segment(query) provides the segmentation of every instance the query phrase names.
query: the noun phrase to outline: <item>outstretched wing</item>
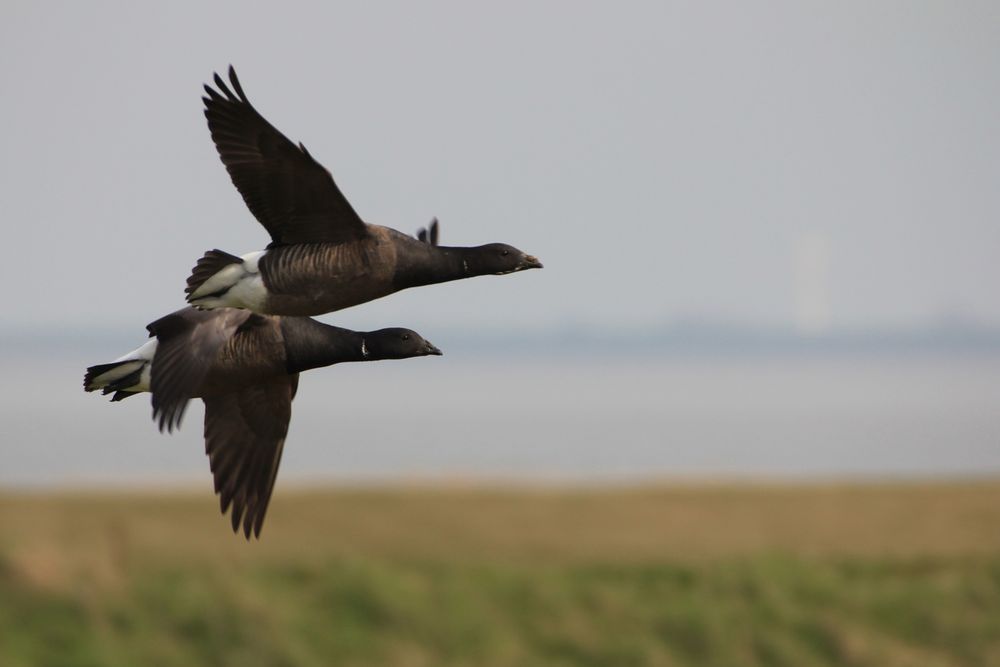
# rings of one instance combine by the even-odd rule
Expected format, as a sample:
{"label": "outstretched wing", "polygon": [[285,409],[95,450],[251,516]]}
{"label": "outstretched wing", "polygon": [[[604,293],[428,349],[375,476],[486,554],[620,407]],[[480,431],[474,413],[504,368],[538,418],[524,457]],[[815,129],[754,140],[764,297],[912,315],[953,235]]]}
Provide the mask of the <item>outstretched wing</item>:
{"label": "outstretched wing", "polygon": [[312,157],[301,143],[296,146],[261,116],[248,101],[231,65],[229,71],[230,89],[217,73],[213,78],[218,91],[206,85],[205,112],[212,138],[234,184],[252,213],[271,235],[273,245],[315,242],[341,243],[364,237],[367,233],[365,225],[338,188],[329,172]]}
{"label": "outstretched wing", "polygon": [[298,378],[296,374],[277,377],[236,392],[202,398],[205,404],[205,440],[216,491],[220,496],[220,505],[223,515],[232,505],[231,522],[235,533],[242,522],[244,535],[249,539],[250,534],[259,535],[275,482],[291,413],[291,403],[297,388]]}
{"label": "outstretched wing", "polygon": [[266,321],[263,317],[241,309],[220,309],[205,311],[189,307],[174,312],[147,325],[147,330],[159,340],[151,368],[150,389],[152,395],[153,417],[158,423],[160,430],[170,431],[179,426],[189,400],[200,387],[223,345],[245,324]]}

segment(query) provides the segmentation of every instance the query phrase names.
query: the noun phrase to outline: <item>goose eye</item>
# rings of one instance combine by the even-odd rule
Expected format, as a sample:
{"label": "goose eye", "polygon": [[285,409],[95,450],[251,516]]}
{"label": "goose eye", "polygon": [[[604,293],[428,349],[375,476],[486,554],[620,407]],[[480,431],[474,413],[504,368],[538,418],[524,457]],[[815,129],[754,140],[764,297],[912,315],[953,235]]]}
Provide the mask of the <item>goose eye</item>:
{"label": "goose eye", "polygon": [[509,251],[507,250],[503,250],[502,252],[502,256],[507,256],[509,255]]}
{"label": "goose eye", "polygon": [[405,341],[410,339],[410,337],[408,334],[404,334],[401,339]]}

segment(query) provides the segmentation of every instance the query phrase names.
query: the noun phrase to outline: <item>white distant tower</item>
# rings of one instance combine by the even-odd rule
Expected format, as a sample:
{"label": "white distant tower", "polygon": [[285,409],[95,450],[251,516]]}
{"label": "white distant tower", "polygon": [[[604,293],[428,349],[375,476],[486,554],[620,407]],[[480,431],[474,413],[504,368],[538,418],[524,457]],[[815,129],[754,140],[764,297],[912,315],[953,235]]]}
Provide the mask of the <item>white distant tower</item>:
{"label": "white distant tower", "polygon": [[822,334],[829,330],[831,322],[831,311],[829,295],[829,257],[830,253],[828,237],[821,232],[813,231],[799,238],[796,250],[795,275],[796,304],[795,313],[795,327],[801,333],[811,335]]}

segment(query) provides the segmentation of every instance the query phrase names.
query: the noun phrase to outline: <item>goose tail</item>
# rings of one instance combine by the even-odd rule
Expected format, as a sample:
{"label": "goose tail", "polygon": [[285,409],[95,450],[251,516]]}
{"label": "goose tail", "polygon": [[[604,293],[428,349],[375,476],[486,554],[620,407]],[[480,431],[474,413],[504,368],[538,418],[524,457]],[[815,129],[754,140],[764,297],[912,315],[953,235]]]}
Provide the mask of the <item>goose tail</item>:
{"label": "goose tail", "polygon": [[240,257],[215,249],[205,253],[192,270],[185,290],[188,303],[200,309],[211,309],[227,307],[246,308],[262,313],[266,293],[259,267],[259,261],[267,252],[266,250],[249,253]]}
{"label": "goose tail", "polygon": [[150,369],[157,342],[156,339],[151,339],[146,344],[134,351],[112,362],[94,365],[87,368],[83,383],[85,391],[90,392],[100,389],[104,395],[113,394],[111,401],[118,401],[144,391],[149,391]]}
{"label": "goose tail", "polygon": [[187,280],[185,291],[188,301],[193,303],[197,300],[226,291],[232,284],[228,281],[220,281],[220,274],[227,266],[243,264],[243,258],[231,254],[218,249],[214,249],[206,252],[197,262]]}

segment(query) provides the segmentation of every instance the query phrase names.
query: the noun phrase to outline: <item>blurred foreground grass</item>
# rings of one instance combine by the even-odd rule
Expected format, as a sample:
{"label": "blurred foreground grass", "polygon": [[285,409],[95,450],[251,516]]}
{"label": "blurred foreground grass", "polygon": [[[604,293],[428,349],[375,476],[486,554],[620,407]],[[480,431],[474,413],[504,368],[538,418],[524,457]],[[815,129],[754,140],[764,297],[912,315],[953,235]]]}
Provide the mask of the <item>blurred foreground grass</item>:
{"label": "blurred foreground grass", "polygon": [[601,490],[396,489],[297,491],[279,486],[260,542],[247,543],[231,534],[210,493],[0,494],[0,665],[520,665],[796,665],[915,665],[1000,665],[1000,482],[835,486],[675,486]]}

